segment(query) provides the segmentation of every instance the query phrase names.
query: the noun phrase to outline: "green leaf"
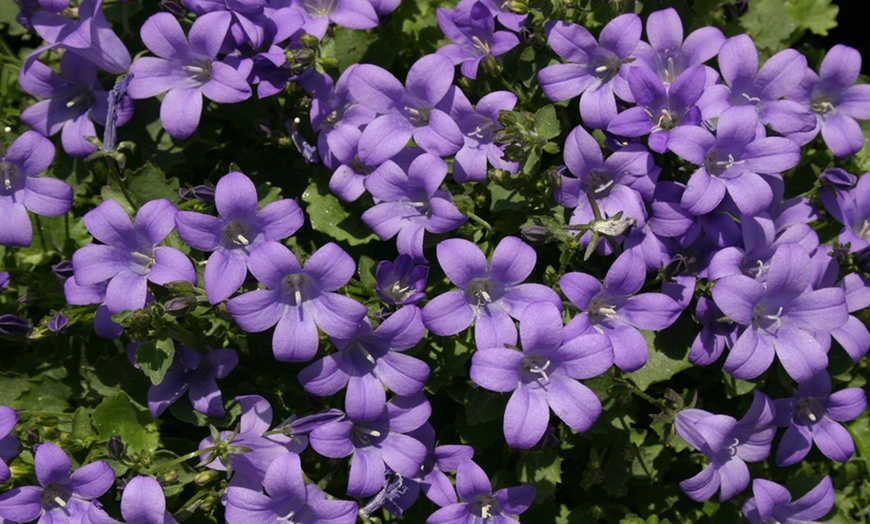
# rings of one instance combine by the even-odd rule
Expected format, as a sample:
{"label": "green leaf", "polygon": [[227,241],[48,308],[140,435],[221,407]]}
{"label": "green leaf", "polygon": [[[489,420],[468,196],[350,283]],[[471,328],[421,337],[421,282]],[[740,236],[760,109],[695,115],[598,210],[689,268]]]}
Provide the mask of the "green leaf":
{"label": "green leaf", "polygon": [[113,436],[119,436],[127,447],[128,451],[152,456],[159,446],[160,438],[156,421],[151,416],[148,410],[133,402],[127,394],[122,391],[116,397],[104,399],[102,403],[94,410],[93,421],[101,439],[106,440]]}
{"label": "green leaf", "polygon": [[28,390],[16,399],[11,406],[16,409],[24,409],[38,411],[47,411],[64,412],[68,410],[70,406],[68,400],[70,398],[72,391],[70,387],[56,379],[50,377],[44,372],[36,378],[31,380]]}
{"label": "green leaf", "polygon": [[831,4],[831,0],[787,0],[786,4],[789,15],[802,29],[807,29],[814,34],[821,36],[828,36],[828,30],[835,28],[837,24],[836,18],[839,11],[839,7]]}
{"label": "green leaf", "polygon": [[87,409],[80,407],[74,413],[72,421],[72,434],[77,438],[81,440],[87,439],[89,437],[94,433],[91,425],[90,416]]}
{"label": "green leaf", "polygon": [[374,289],[376,285],[375,269],[377,264],[375,260],[368,256],[362,255],[359,260],[358,267],[358,271],[361,283],[367,288]]}
{"label": "green leaf", "polygon": [[682,315],[674,325],[662,332],[641,331],[650,351],[649,360],[646,365],[637,371],[627,374],[628,378],[640,389],[645,391],[651,384],[667,380],[678,373],[693,366],[687,360],[689,350],[694,334],[694,325],[687,315]]}
{"label": "green leaf", "polygon": [[171,339],[163,339],[156,341],[149,341],[142,344],[136,349],[136,361],[140,368],[151,381],[152,385],[157,385],[161,383],[173,360],[175,352],[174,344]]}
{"label": "green leaf", "polygon": [[26,377],[15,375],[4,375],[0,375],[0,405],[7,406],[12,406],[17,398],[29,388],[29,384]]}
{"label": "green leaf", "polygon": [[555,108],[552,104],[550,104],[538,110],[535,114],[535,128],[538,134],[547,139],[551,139],[557,137],[560,133],[560,127],[558,119],[556,115]]}
{"label": "green leaf", "polygon": [[346,211],[340,201],[324,187],[313,181],[306,189],[301,199],[309,204],[305,211],[309,218],[313,229],[326,234],[339,241],[345,241],[352,245],[363,244],[378,239],[358,217]]}
{"label": "green leaf", "polygon": [[167,179],[164,172],[156,166],[150,163],[147,163],[133,171],[128,171],[125,177],[128,190],[141,204],[151,200],[165,198],[175,203],[179,202],[179,197],[178,193],[179,183],[178,179],[174,177]]}
{"label": "green leaf", "polygon": [[788,46],[792,35],[798,28],[798,24],[790,16],[785,16],[784,7],[782,0],[753,0],[749,5],[748,11],[740,18],[740,22],[745,30],[752,38],[758,48],[766,50],[771,54]]}
{"label": "green leaf", "polygon": [[562,468],[561,470],[562,459],[557,451],[552,449],[539,452],[531,452],[522,456],[517,465],[517,478],[519,482],[524,483],[534,484],[536,488],[536,503],[542,503],[553,496],[556,490],[556,485],[561,483]]}

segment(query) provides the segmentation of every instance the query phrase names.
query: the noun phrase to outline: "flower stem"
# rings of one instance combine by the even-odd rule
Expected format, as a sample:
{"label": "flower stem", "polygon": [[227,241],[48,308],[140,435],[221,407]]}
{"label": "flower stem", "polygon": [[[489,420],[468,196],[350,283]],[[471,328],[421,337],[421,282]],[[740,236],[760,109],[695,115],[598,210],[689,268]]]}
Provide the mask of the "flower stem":
{"label": "flower stem", "polygon": [[143,472],[148,475],[152,475],[157,472],[177,465],[205,454],[218,450],[218,446],[212,446],[207,448],[199,449],[167,462],[159,464]]}

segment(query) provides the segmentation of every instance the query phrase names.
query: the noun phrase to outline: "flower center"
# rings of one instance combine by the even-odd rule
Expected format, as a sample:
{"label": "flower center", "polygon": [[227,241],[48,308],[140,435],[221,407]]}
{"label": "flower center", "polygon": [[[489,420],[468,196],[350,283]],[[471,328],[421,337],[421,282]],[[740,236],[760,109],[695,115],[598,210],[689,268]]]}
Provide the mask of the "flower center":
{"label": "flower center", "polygon": [[0,181],[2,181],[2,186],[0,186],[0,194],[8,194],[16,191],[20,189],[21,183],[19,173],[16,165],[6,161],[2,161],[0,164]]}
{"label": "flower center", "polygon": [[471,40],[475,49],[479,51],[481,54],[486,55],[490,54],[490,47],[489,43],[483,41],[477,36],[472,36]]}
{"label": "flower center", "polygon": [[141,266],[141,270],[147,273],[153,267],[155,260],[153,253],[153,249],[146,249],[131,252],[130,255],[135,262]]}
{"label": "flower center", "polygon": [[624,61],[614,54],[610,53],[607,53],[597,57],[594,62],[596,66],[593,73],[595,77],[599,79],[602,84],[607,83],[615,77]]}
{"label": "flower center", "polygon": [[757,305],[754,311],[753,323],[758,331],[767,331],[775,333],[782,325],[782,321],[781,317],[783,313],[783,307],[779,306],[775,313],[770,313],[770,309],[762,305]]}
{"label": "flower center", "polygon": [[430,108],[424,106],[418,107],[413,107],[409,105],[404,105],[403,110],[404,116],[413,124],[419,127],[428,125],[430,114]]}
{"label": "flower center", "polygon": [[207,60],[203,61],[198,61],[195,63],[183,66],[183,70],[190,76],[190,78],[198,83],[207,83],[211,78],[212,74],[210,61]]}
{"label": "flower center", "polygon": [[593,323],[597,323],[606,318],[608,319],[612,319],[616,318],[616,309],[614,304],[610,304],[603,296],[599,295],[592,298],[588,307],[587,312]]}
{"label": "flower center", "polygon": [[794,407],[794,416],[797,422],[803,425],[809,426],[814,424],[821,420],[825,415],[826,411],[824,404],[814,397],[808,397],[797,400]]}
{"label": "flower center", "polygon": [[245,247],[250,244],[250,240],[245,235],[248,233],[249,225],[239,220],[232,220],[223,228],[223,234],[224,238],[230,245],[230,247]]}
{"label": "flower center", "polygon": [[335,0],[305,0],[303,4],[306,12],[314,18],[319,18],[326,17],[335,10]]}
{"label": "flower center", "polygon": [[607,196],[615,183],[611,173],[605,170],[592,170],[589,174],[584,185],[584,188],[587,193],[591,193],[594,198],[601,198]]}
{"label": "flower center", "polygon": [[68,497],[63,490],[52,484],[50,484],[44,488],[40,497],[40,501],[43,507],[52,509],[57,507],[66,508]]}
{"label": "flower center", "polygon": [[665,130],[673,129],[679,122],[679,116],[666,109],[662,109],[654,127],[652,131]]}
{"label": "flower center", "polygon": [[831,99],[827,97],[817,97],[812,100],[811,104],[811,108],[813,112],[820,114],[825,114],[833,112],[835,108]]}
{"label": "flower center", "polygon": [[865,219],[861,225],[861,226],[855,233],[860,237],[866,240],[870,240],[870,219]]}
{"label": "flower center", "polygon": [[735,456],[737,453],[737,448],[740,444],[740,440],[737,438],[733,438],[733,439],[730,445],[726,448],[730,456]]}
{"label": "flower center", "polygon": [[493,507],[495,503],[495,498],[491,495],[477,495],[474,500],[472,510],[477,516],[483,519],[489,519],[496,515],[493,514]]}
{"label": "flower center", "polygon": [[719,176],[723,174],[729,169],[737,165],[745,164],[745,160],[736,160],[733,154],[729,152],[726,156],[723,152],[715,150],[708,153],[705,159],[705,167],[708,173],[712,176]]}
{"label": "flower center", "polygon": [[484,307],[493,301],[491,289],[491,284],[488,279],[474,279],[469,285],[467,296],[471,305],[478,307]]}
{"label": "flower center", "polygon": [[536,357],[532,355],[526,355],[521,364],[522,368],[532,374],[533,374],[538,376],[534,379],[538,381],[548,382],[549,378],[547,374],[547,369],[550,367],[551,361],[547,359]]}
{"label": "flower center", "polygon": [[284,280],[286,284],[287,288],[286,292],[288,296],[293,296],[293,302],[291,305],[297,306],[303,301],[302,292],[304,286],[306,282],[306,277],[302,274],[291,274],[286,276]]}
{"label": "flower center", "polygon": [[352,432],[352,437],[359,443],[364,446],[369,445],[372,439],[373,438],[377,439],[382,437],[384,435],[378,430],[362,426],[354,425]]}

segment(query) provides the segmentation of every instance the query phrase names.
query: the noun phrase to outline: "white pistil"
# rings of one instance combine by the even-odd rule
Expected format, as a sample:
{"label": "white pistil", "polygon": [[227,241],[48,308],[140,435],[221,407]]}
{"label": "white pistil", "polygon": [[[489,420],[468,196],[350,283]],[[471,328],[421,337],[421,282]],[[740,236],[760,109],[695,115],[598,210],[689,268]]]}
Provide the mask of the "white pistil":
{"label": "white pistil", "polygon": [[756,97],[752,97],[750,96],[746,93],[741,93],[741,97],[742,95],[748,102],[753,103],[760,103],[760,98]]}
{"label": "white pistil", "polygon": [[362,344],[357,344],[358,349],[363,355],[366,359],[368,361],[372,364],[376,364],[376,362],[373,356],[367,350]]}
{"label": "white pistil", "polygon": [[249,243],[248,239],[241,234],[237,234],[234,239],[236,243],[241,245],[244,246],[248,246],[250,242]]}
{"label": "white pistil", "polygon": [[860,229],[855,233],[860,237],[866,239],[870,239],[870,219],[865,219],[862,224]]}
{"label": "white pistil", "polygon": [[782,323],[781,318],[780,318],[783,312],[783,308],[784,307],[780,306],[775,314],[764,315],[763,319],[764,318],[775,321],[775,327],[777,328],[781,327]]}
{"label": "white pistil", "polygon": [[53,500],[59,506],[64,508],[66,507],[66,503],[60,496],[56,496]]}
{"label": "white pistil", "polygon": [[382,435],[380,431],[360,426],[356,428],[358,432],[367,435],[377,438],[382,436],[380,435]]}
{"label": "white pistil", "polygon": [[549,379],[546,370],[550,365],[550,360],[546,360],[543,365],[537,365],[537,364],[528,367],[528,370],[533,373],[541,375],[544,381],[548,383]]}
{"label": "white pistil", "polygon": [[596,73],[603,73],[607,71],[608,70],[608,66],[606,65],[602,65],[595,68],[595,70]]}
{"label": "white pistil", "polygon": [[807,416],[808,417],[810,421],[815,422],[817,421],[817,417],[814,413],[810,412]]}
{"label": "white pistil", "polygon": [[745,164],[745,160],[741,160],[737,161],[732,154],[728,153],[728,159],[724,161],[716,161],[716,165],[725,167],[727,169],[732,167],[735,165]]}
{"label": "white pistil", "polygon": [[153,265],[155,259],[145,254],[141,253],[137,251],[134,251],[129,254],[138,262],[143,265],[148,266]]}
{"label": "white pistil", "polygon": [[493,517],[492,516],[490,512],[492,505],[493,504],[486,504],[481,506],[481,517],[485,519]]}
{"label": "white pistil", "polygon": [[613,179],[609,179],[606,183],[601,185],[594,189],[594,193],[599,194],[597,193],[601,193],[605,191],[609,188],[615,183]]}

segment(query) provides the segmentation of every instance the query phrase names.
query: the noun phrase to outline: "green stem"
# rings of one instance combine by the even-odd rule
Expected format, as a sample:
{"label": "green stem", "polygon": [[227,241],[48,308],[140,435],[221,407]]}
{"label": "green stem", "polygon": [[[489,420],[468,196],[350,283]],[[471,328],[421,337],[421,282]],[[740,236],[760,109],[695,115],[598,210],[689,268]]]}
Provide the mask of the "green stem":
{"label": "green stem", "polygon": [[145,474],[153,476],[156,472],[173,467],[187,461],[219,449],[219,446],[212,446],[206,448],[200,449],[189,453],[167,462],[159,464],[145,471]]}
{"label": "green stem", "polygon": [[117,183],[125,199],[134,210],[138,209],[137,203],[129,193],[121,177],[122,175],[120,168],[116,160],[106,155],[105,159],[110,165],[110,173]]}
{"label": "green stem", "polygon": [[488,222],[472,212],[468,212],[467,215],[468,217],[486,229],[489,233],[493,233],[493,228]]}
{"label": "green stem", "polygon": [[43,229],[41,222],[40,216],[35,214],[34,215],[35,222],[39,233],[40,245],[44,255],[48,253],[48,248],[44,238]]}
{"label": "green stem", "polygon": [[18,413],[36,417],[44,416],[53,417],[70,417],[74,416],[74,413],[61,412],[45,411],[18,410],[17,410]]}

